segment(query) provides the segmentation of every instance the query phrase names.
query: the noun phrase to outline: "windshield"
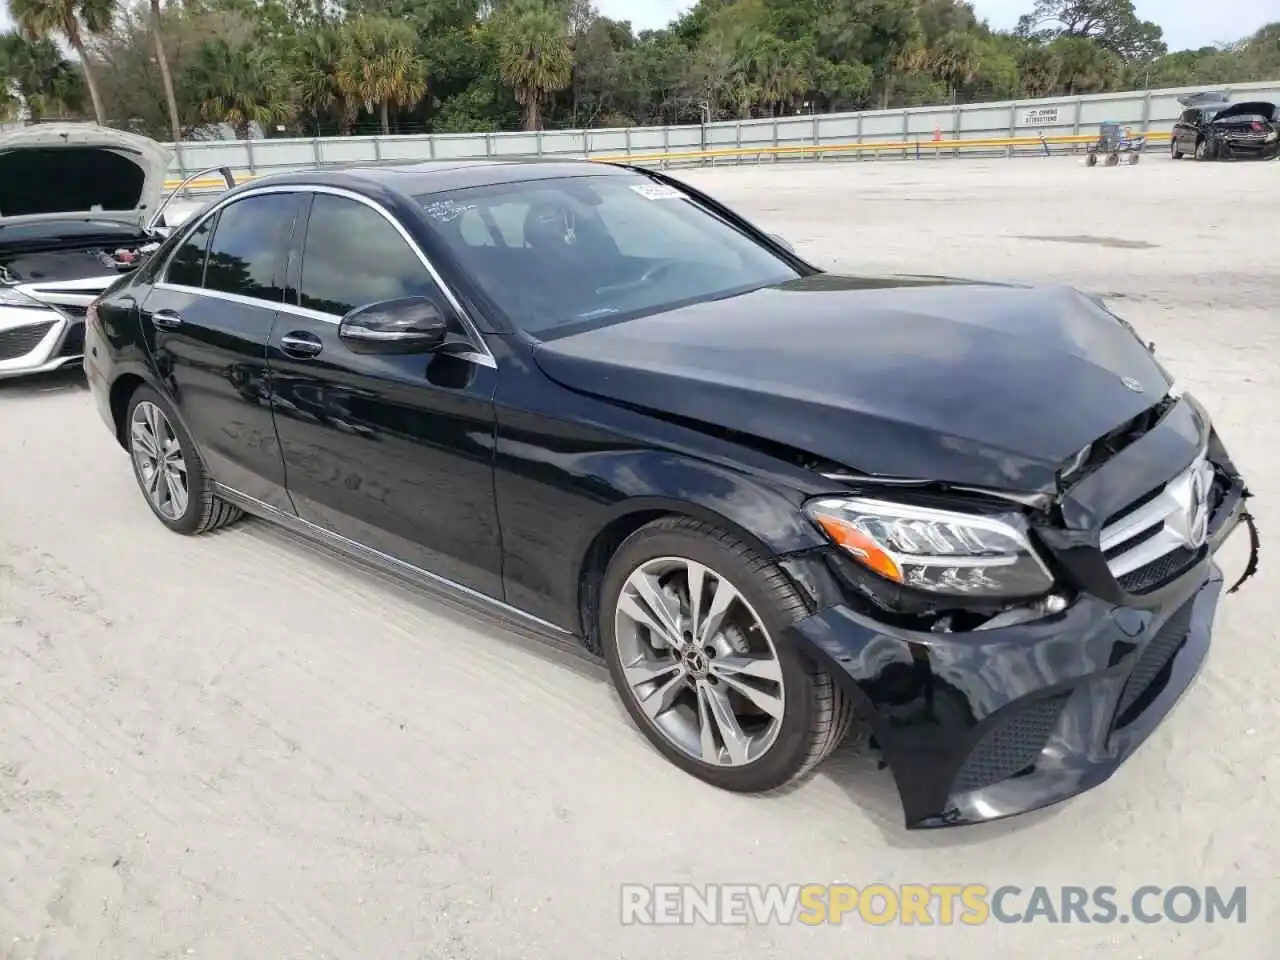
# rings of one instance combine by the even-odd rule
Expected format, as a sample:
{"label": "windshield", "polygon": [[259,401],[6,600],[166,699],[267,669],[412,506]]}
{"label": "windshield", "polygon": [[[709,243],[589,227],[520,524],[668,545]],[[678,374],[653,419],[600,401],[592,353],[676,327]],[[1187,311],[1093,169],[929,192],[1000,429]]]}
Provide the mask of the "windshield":
{"label": "windshield", "polygon": [[639,175],[593,175],[471,188],[417,197],[428,222],[460,264],[517,327],[534,334],[553,332],[558,327],[599,319],[623,319],[785,282],[800,276],[796,269],[679,191]]}

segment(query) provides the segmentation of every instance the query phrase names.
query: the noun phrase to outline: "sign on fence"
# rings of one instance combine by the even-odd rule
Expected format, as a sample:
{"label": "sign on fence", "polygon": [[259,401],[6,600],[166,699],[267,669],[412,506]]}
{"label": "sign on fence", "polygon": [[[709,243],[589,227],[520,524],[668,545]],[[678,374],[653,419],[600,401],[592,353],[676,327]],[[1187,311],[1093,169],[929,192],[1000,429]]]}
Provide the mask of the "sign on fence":
{"label": "sign on fence", "polygon": [[1022,126],[1040,126],[1057,124],[1059,120],[1059,107],[1038,108],[1026,110],[1023,115]]}

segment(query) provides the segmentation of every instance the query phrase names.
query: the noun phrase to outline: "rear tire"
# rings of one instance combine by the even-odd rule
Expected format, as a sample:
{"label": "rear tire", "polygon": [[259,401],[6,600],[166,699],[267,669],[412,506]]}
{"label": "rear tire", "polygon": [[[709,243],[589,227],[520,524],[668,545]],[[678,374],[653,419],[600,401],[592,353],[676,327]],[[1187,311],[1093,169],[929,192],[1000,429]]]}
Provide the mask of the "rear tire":
{"label": "rear tire", "polygon": [[806,660],[789,642],[786,630],[809,612],[797,592],[778,566],[726,531],[689,518],[667,517],[646,525],[624,541],[610,561],[602,583],[599,630],[612,681],[633,721],[663,756],[686,772],[722,789],[751,793],[772,790],[798,778],[817,766],[843,740],[853,718],[852,701],[827,672]]}
{"label": "rear tire", "polygon": [[1184,156],[1183,152],[1178,149],[1177,140],[1171,140],[1171,149],[1170,151],[1171,159],[1176,160],[1181,160]]}
{"label": "rear tire", "polygon": [[152,512],[169,530],[186,535],[203,534],[231,524],[243,515],[241,510],[216,495],[210,478],[192,440],[181,424],[169,401],[151,387],[141,385],[130,398],[126,415],[124,433],[139,488]]}

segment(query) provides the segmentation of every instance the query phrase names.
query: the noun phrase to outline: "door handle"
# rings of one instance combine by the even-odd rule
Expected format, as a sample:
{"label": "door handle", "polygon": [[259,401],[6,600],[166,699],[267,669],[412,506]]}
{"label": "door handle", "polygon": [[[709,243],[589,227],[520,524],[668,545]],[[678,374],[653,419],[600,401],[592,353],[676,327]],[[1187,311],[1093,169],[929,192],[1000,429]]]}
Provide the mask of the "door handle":
{"label": "door handle", "polygon": [[183,321],[180,315],[171,310],[165,309],[155,311],[152,315],[152,321],[155,326],[166,329],[174,329],[180,327]]}
{"label": "door handle", "polygon": [[284,335],[281,340],[281,348],[283,352],[292,357],[300,359],[315,357],[322,351],[323,345],[319,338],[312,334],[305,332],[293,332]]}

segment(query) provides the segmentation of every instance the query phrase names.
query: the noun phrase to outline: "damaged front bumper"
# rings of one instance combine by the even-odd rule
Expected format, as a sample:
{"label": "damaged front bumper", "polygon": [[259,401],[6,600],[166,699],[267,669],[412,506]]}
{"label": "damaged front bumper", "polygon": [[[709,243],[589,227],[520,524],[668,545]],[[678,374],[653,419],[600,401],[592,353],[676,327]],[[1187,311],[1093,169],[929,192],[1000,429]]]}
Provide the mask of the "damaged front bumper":
{"label": "damaged front bumper", "polygon": [[[847,688],[869,723],[898,788],[908,828],[931,828],[995,820],[1062,801],[1104,782],[1163,720],[1191,683],[1207,654],[1213,620],[1225,583],[1214,557],[1229,537],[1247,527],[1253,550],[1247,577],[1256,566],[1257,538],[1245,504],[1249,494],[1197,404],[1187,398],[1155,429],[1079,483],[1063,500],[1064,526],[1047,546],[1074,598],[1058,613],[990,629],[949,632],[891,626],[850,593],[830,555],[823,551],[787,558],[783,565],[808,595],[816,612],[793,627],[793,639]],[[1204,543],[1178,569],[1155,581],[1112,576],[1100,540],[1106,521],[1128,502],[1174,477],[1207,449],[1217,485]]]}

